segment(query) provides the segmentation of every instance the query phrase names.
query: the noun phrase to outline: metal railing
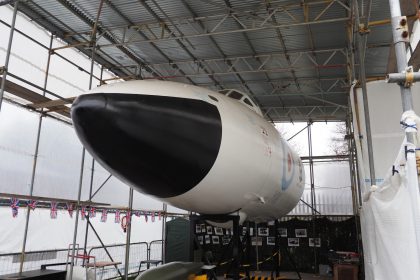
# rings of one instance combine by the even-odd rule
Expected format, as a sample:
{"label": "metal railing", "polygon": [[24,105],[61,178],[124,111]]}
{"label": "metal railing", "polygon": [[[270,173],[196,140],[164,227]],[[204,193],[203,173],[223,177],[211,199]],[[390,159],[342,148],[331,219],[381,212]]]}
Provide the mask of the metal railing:
{"label": "metal railing", "polygon": [[[130,243],[130,257],[128,265],[129,267],[129,274],[134,274],[139,272],[139,263],[150,260],[162,260],[162,240],[155,240],[150,242],[140,242]],[[48,250],[25,252],[25,259],[23,271],[40,269],[41,265],[60,263],[65,263],[67,259],[68,249],[57,249],[53,250]],[[98,279],[111,279],[119,276],[118,269],[123,275],[125,266],[124,262],[125,256],[125,250],[126,244],[114,244],[105,246],[115,262],[122,262],[119,265],[106,267],[103,269],[97,269],[97,275]],[[17,273],[19,270],[21,253],[8,253],[6,254],[0,254],[0,275],[13,273]],[[101,245],[87,248],[88,255],[94,256],[96,262],[111,261],[105,250]],[[66,266],[63,265],[59,266],[54,266],[54,269],[61,270],[65,270]],[[142,264],[140,271],[146,270],[146,265]],[[81,260],[75,264],[78,266],[82,265]],[[78,250],[83,252],[83,247]]]}

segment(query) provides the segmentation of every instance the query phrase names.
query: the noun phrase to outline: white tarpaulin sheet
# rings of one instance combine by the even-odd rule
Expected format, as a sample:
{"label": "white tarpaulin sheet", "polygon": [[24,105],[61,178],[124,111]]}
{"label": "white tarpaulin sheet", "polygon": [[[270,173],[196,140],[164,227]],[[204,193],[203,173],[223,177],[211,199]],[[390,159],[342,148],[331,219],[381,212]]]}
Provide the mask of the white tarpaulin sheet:
{"label": "white tarpaulin sheet", "polygon": [[[360,179],[362,184],[363,202],[360,212],[365,266],[365,279],[369,280],[420,279],[420,202],[415,157],[415,153],[408,153],[406,160],[405,152],[406,142],[404,138],[404,131],[398,123],[402,113],[398,87],[387,85],[383,82],[368,83],[368,96],[371,121],[375,169],[379,186],[370,186],[369,169],[367,155],[366,136],[362,98],[360,91],[351,94],[355,134],[358,156]],[[412,113],[405,113],[403,119],[414,120],[416,116]],[[416,102],[418,89],[414,86],[415,104],[419,106]],[[393,164],[398,172],[391,173]],[[414,149],[414,146],[408,146],[407,149]]]}

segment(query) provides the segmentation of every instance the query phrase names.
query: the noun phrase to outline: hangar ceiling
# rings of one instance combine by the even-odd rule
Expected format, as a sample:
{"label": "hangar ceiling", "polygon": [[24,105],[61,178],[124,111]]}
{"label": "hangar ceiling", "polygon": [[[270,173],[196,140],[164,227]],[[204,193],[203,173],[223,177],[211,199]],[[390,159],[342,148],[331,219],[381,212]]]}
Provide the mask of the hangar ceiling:
{"label": "hangar ceiling", "polygon": [[[348,110],[348,93],[352,82],[357,76],[359,64],[356,39],[362,34],[367,80],[382,79],[395,62],[389,56],[392,39],[387,0],[360,1],[342,0],[278,0],[247,0],[126,0],[122,1],[100,0],[83,1],[79,0],[33,0],[19,2],[18,9],[30,18],[69,44],[90,56],[92,46],[96,46],[95,60],[125,80],[134,79],[160,79],[183,82],[218,90],[234,88],[249,93],[261,107],[266,117],[274,121],[345,120]],[[403,4],[403,14],[416,15],[415,1],[407,0]],[[366,27],[358,29],[356,7],[359,6],[360,21]],[[96,36],[92,36],[92,30],[96,30]]]}

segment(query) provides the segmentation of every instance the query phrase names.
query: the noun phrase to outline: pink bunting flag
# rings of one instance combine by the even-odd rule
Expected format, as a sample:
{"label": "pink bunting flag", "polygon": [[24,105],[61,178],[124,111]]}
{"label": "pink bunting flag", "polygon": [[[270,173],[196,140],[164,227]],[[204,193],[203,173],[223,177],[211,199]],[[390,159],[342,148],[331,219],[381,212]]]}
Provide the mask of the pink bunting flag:
{"label": "pink bunting flag", "polygon": [[27,204],[28,206],[31,210],[36,210],[34,209],[38,206],[37,205],[38,202],[34,200],[29,200]]}
{"label": "pink bunting flag", "polygon": [[72,203],[66,203],[66,208],[69,214],[70,218],[73,218],[74,204]]}
{"label": "pink bunting flag", "polygon": [[101,218],[101,222],[106,222],[107,220],[107,212],[109,212],[105,209],[103,209],[102,212]]}
{"label": "pink bunting flag", "polygon": [[115,217],[114,222],[116,223],[120,223],[120,210],[116,210],[115,213]]}
{"label": "pink bunting flag", "polygon": [[10,205],[10,206],[12,209],[12,214],[13,218],[16,218],[18,214],[19,204],[19,199],[15,198],[11,198]]}
{"label": "pink bunting flag", "polygon": [[51,219],[56,219],[57,217],[57,211],[58,213],[57,209],[58,203],[53,201],[49,204],[51,204],[50,215]]}
{"label": "pink bunting flag", "polygon": [[154,222],[155,222],[155,212],[151,212],[151,221]]}
{"label": "pink bunting flag", "polygon": [[89,214],[89,218],[97,217],[96,216],[96,208],[94,207],[90,207]]}
{"label": "pink bunting flag", "polygon": [[81,210],[81,220],[85,220],[86,214],[86,207],[82,207]]}

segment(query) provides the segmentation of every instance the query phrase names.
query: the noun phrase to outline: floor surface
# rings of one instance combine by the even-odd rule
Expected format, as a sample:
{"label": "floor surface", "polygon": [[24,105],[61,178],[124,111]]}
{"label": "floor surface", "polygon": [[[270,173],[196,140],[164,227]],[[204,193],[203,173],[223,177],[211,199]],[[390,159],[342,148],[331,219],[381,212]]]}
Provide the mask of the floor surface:
{"label": "floor surface", "polygon": [[[330,280],[333,278],[330,276],[321,276],[314,274],[304,273],[300,273],[301,277],[302,280]],[[281,271],[280,276],[285,277],[285,279],[299,279],[297,273],[295,272],[282,272]],[[250,275],[261,276],[270,276],[270,272],[255,272]],[[222,277],[218,277],[218,280],[221,280],[226,278]]]}

